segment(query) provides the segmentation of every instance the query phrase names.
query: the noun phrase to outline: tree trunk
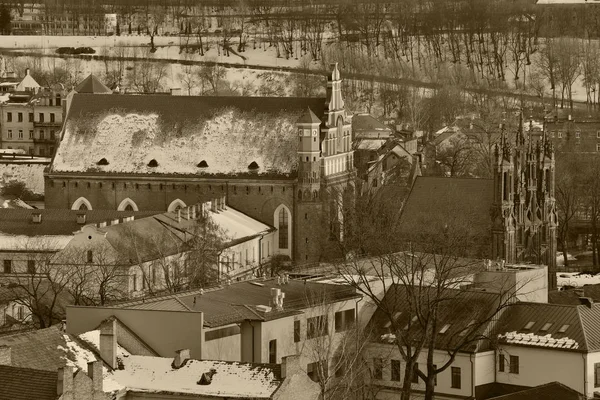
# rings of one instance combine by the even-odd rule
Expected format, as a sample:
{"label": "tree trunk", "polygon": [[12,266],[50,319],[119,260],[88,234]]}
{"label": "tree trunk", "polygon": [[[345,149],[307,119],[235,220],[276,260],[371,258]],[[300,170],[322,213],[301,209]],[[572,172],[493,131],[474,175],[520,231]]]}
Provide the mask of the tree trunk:
{"label": "tree trunk", "polygon": [[412,387],[413,371],[414,365],[414,361],[411,361],[406,364],[406,367],[404,373],[404,378],[402,386],[400,400],[411,400]]}

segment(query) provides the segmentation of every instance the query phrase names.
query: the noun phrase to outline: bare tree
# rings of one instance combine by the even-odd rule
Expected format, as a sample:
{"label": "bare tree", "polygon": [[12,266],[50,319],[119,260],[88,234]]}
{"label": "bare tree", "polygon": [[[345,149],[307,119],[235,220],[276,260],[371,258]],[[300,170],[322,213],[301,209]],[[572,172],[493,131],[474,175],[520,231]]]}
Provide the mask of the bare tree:
{"label": "bare tree", "polygon": [[[219,95],[219,87],[222,82],[226,76],[227,72],[226,68],[221,65],[215,60],[206,60],[208,61],[197,70],[197,75],[199,80],[202,85],[202,93],[209,93],[215,95]],[[208,89],[205,89],[205,86],[208,86]]]}

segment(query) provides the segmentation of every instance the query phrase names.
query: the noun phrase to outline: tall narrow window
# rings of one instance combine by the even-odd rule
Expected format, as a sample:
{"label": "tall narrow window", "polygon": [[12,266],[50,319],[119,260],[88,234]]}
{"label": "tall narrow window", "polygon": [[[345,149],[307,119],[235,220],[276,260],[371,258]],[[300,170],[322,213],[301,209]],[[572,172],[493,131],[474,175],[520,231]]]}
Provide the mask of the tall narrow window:
{"label": "tall narrow window", "polygon": [[594,366],[594,387],[600,387],[600,363],[595,363]]}
{"label": "tall narrow window", "polygon": [[277,342],[275,339],[269,341],[269,363],[274,364],[278,363],[277,362]]}
{"label": "tall narrow window", "polygon": [[42,123],[44,122],[44,115],[43,113],[39,113],[39,122]]}
{"label": "tall narrow window", "polygon": [[294,320],[294,342],[296,343],[300,342],[301,338],[301,324],[300,320],[296,320],[295,322]]}
{"label": "tall narrow window", "polygon": [[7,122],[12,122],[12,114],[13,113],[9,112],[7,114]]}
{"label": "tall narrow window", "polygon": [[383,360],[380,358],[374,358],[373,361],[373,378],[379,380],[383,379]]}
{"label": "tall narrow window", "polygon": [[54,113],[50,113],[50,120],[51,122],[55,122],[55,115]]}
{"label": "tall narrow window", "polygon": [[504,372],[505,370],[505,358],[504,354],[499,354],[498,365],[498,371],[500,372]]}
{"label": "tall narrow window", "polygon": [[398,383],[401,379],[401,367],[400,360],[396,360],[392,359],[391,362],[391,380],[394,381],[398,381]]}
{"label": "tall narrow window", "polygon": [[20,112],[18,114],[18,122],[23,122],[23,114],[24,113]]}
{"label": "tall narrow window", "polygon": [[35,274],[36,269],[35,266],[35,260],[28,260],[27,263],[27,270],[28,274]]}
{"label": "tall narrow window", "polygon": [[279,249],[288,249],[288,213],[286,209],[282,207],[279,213],[278,219],[279,221],[278,232],[279,230]]}
{"label": "tall narrow window", "polygon": [[88,250],[87,253],[87,261],[88,263],[92,263],[93,261],[93,254],[92,250]]}
{"label": "tall narrow window", "polygon": [[12,260],[8,259],[5,259],[3,263],[3,272],[6,273],[11,273],[12,271]]}
{"label": "tall narrow window", "polygon": [[461,369],[458,367],[451,367],[451,387],[454,388],[460,389],[461,387]]}
{"label": "tall narrow window", "polygon": [[511,355],[509,359],[510,362],[509,367],[509,372],[515,374],[519,374],[519,357],[517,356],[513,356]]}

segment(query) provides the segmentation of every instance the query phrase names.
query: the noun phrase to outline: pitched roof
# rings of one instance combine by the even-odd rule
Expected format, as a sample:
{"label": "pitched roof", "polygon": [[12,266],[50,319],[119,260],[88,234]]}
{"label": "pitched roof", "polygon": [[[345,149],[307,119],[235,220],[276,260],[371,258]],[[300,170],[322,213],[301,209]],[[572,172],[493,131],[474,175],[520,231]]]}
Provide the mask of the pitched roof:
{"label": "pitched roof", "polygon": [[370,114],[357,114],[352,117],[352,128],[356,138],[385,138],[390,137],[392,133],[392,129],[378,120]]}
{"label": "pitched roof", "polygon": [[553,382],[509,394],[491,398],[490,400],[583,400],[587,398],[575,390],[559,382]]}
{"label": "pitched roof", "polygon": [[[268,399],[278,388],[282,381],[279,365],[203,360],[188,360],[178,369],[172,368],[173,358],[168,358],[137,356],[122,357],[123,368],[112,370],[107,376],[129,392],[147,392],[167,394],[188,394],[213,397]],[[199,379],[206,373],[210,373],[213,369],[215,373],[208,384],[199,384]]]}
{"label": "pitched roof", "polygon": [[[298,143],[295,123],[308,107],[319,119],[325,114],[324,98],[217,97],[154,95],[117,95],[105,96],[77,93],[74,97],[66,120],[62,139],[49,172],[91,172],[141,174],[164,174],[222,176],[245,174],[252,176],[274,175],[280,177],[290,176],[296,169]],[[248,167],[253,161],[259,165],[258,171],[250,171]],[[98,160],[106,158],[108,165],[98,165]],[[203,160],[209,165],[204,168],[197,166]],[[154,159],[157,164],[149,164]]]}
{"label": "pitched roof", "polygon": [[490,252],[492,218],[490,213],[492,209],[493,199],[493,179],[460,178],[430,177],[418,176],[415,180],[410,193],[403,208],[399,222],[401,231],[410,236],[416,241],[430,235],[436,235],[445,230],[449,230],[457,234],[468,233],[474,240],[472,256],[484,257]]}
{"label": "pitched roof", "polygon": [[319,124],[322,122],[320,118],[315,115],[313,111],[312,111],[309,106],[298,120],[297,123],[308,124],[318,123]]}
{"label": "pitched roof", "polygon": [[[220,326],[243,321],[247,319],[268,320],[293,314],[304,308],[310,307],[316,301],[324,296],[327,303],[353,299],[359,297],[355,290],[349,287],[290,279],[287,284],[278,284],[276,278],[263,281],[250,281],[238,282],[204,291],[196,290],[174,294],[125,302],[113,305],[113,307],[164,310],[197,311],[203,312],[205,324],[209,327]],[[262,305],[270,306],[272,297],[271,288],[279,288],[285,295],[283,311],[273,311],[264,313],[257,310],[255,306]]]}
{"label": "pitched roof", "polygon": [[[71,235],[83,227],[77,223],[77,215],[83,211],[64,209],[6,209],[0,208],[0,232],[9,235],[41,236],[58,235]],[[118,218],[122,218],[131,216],[140,217],[154,215],[161,211],[146,211],[142,212],[126,211],[104,210],[89,210],[85,211],[86,217],[86,224],[103,222]],[[35,213],[40,213],[42,217],[41,223],[32,223],[32,214]]]}
{"label": "pitched roof", "polygon": [[41,87],[40,86],[34,78],[28,73],[18,85],[16,86],[15,91],[22,91],[29,90],[37,88]]}
{"label": "pitched roof", "polygon": [[0,400],[55,400],[57,397],[56,393],[58,376],[58,372],[15,367],[13,366],[0,365],[0,384],[1,388],[0,393]]}
{"label": "pitched roof", "polygon": [[90,74],[88,77],[83,80],[80,84],[76,86],[74,90],[78,93],[99,94],[112,94],[112,90],[105,85],[94,75]]}
{"label": "pitched roof", "polygon": [[[491,317],[497,310],[500,299],[498,294],[479,291],[455,289],[446,289],[441,296],[435,295],[436,288],[428,286],[422,287],[417,287],[395,284],[388,289],[382,301],[382,306],[378,307],[369,323],[370,330],[373,334],[373,341],[393,344],[399,333],[408,337],[421,337],[423,333],[423,328],[419,322],[412,320],[418,311],[414,308],[414,296],[420,296],[424,307],[435,302],[439,302],[438,318],[436,322],[439,330],[436,340],[436,348],[441,349],[454,348],[463,341],[470,341],[479,335],[483,335],[491,324]],[[487,349],[488,344],[487,340],[479,340],[464,346],[464,352],[474,352]],[[471,325],[475,325],[474,332],[469,332],[469,337],[459,335]],[[397,329],[393,331],[390,323],[390,315],[394,316]]]}
{"label": "pitched roof", "polygon": [[[586,325],[580,317],[580,312],[584,306],[575,306],[554,304],[522,302],[509,307],[500,320],[497,327],[500,342],[505,344],[553,348],[562,350],[583,352],[596,350],[600,349],[599,332],[591,332],[596,341],[591,348],[589,340],[588,329],[599,330]],[[595,308],[593,315],[586,314],[587,319],[592,322],[600,319],[600,308]]]}

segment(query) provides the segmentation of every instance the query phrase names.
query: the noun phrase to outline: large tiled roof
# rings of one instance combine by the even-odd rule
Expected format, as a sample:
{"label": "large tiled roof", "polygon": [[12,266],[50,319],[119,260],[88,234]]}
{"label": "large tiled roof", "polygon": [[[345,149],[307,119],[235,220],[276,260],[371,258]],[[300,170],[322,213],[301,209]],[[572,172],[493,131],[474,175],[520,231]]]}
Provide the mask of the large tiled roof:
{"label": "large tiled roof", "polygon": [[[325,109],[325,100],[321,98],[221,97],[155,95],[99,95],[78,93],[73,96],[61,142],[49,172],[93,172],[143,174],[171,174],[217,176],[226,176],[243,174],[289,176],[296,169],[298,141],[296,131],[296,122],[307,108],[322,120]],[[258,163],[259,170],[248,170],[252,162]],[[101,158],[106,158],[108,165],[97,165]],[[150,160],[156,160],[157,166],[148,166]]]}
{"label": "large tiled roof", "polygon": [[479,246],[474,256],[485,257],[490,250],[492,217],[491,213],[493,201],[493,180],[487,179],[460,178],[428,177],[418,176],[415,181],[403,208],[400,220],[400,230],[417,242],[432,235],[437,235],[445,231],[450,231],[450,235],[470,234]]}
{"label": "large tiled roof", "polygon": [[[338,285],[309,282],[291,279],[287,284],[278,284],[276,278],[263,281],[245,281],[201,292],[197,290],[169,295],[126,302],[115,304],[113,307],[164,310],[197,311],[204,313],[205,324],[210,327],[225,325],[249,319],[268,320],[285,316],[296,313],[300,310],[308,307],[324,295],[324,302],[328,303],[352,299],[359,297],[353,288]],[[260,312],[255,306],[262,305],[269,306],[271,302],[271,288],[279,288],[285,295],[283,311]]]}
{"label": "large tiled roof", "polygon": [[57,397],[56,393],[57,389],[58,372],[40,370],[10,366],[0,365],[0,400],[55,400]]}
{"label": "large tiled roof", "polygon": [[504,314],[499,323],[497,329],[500,343],[516,345],[552,348],[556,349],[583,352],[591,352],[600,351],[600,305],[593,303],[589,305],[570,305],[539,303],[519,303],[510,307]]}
{"label": "large tiled roof", "polygon": [[[64,209],[4,209],[0,208],[0,232],[9,235],[41,236],[52,235],[71,235],[83,227],[77,223],[77,214],[82,212],[80,211]],[[122,218],[130,216],[148,216],[160,213],[160,211],[153,212],[149,211],[140,212],[126,211],[102,210],[90,210],[85,211],[86,217],[86,223],[96,223],[109,221],[116,218]],[[39,212],[42,216],[41,223],[32,223],[32,215]]]}
{"label": "large tiled roof", "polygon": [[490,398],[490,400],[583,400],[587,398],[575,390],[558,382],[553,382],[505,395]]}
{"label": "large tiled roof", "polygon": [[[402,334],[407,339],[421,337],[423,333],[423,326],[417,321],[412,320],[417,314],[414,304],[414,296],[420,296],[422,307],[439,302],[438,309],[436,348],[441,349],[447,349],[456,347],[464,342],[463,351],[472,352],[487,349],[489,344],[487,340],[473,340],[484,335],[491,324],[492,317],[497,311],[500,304],[499,294],[477,291],[453,289],[446,289],[442,295],[438,296],[434,287],[416,287],[397,284],[390,287],[383,298],[382,303],[375,312],[369,323],[369,331],[373,333],[373,340],[382,343],[394,343],[398,334]],[[472,326],[468,334],[460,335],[468,326]],[[395,319],[396,331],[390,322],[390,316]],[[426,313],[425,307],[421,312]]]}

